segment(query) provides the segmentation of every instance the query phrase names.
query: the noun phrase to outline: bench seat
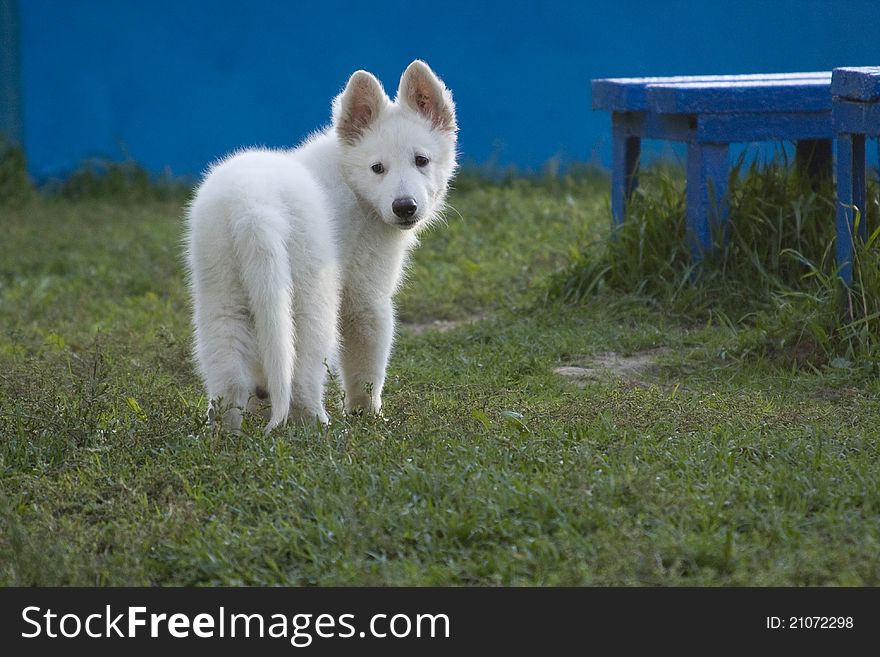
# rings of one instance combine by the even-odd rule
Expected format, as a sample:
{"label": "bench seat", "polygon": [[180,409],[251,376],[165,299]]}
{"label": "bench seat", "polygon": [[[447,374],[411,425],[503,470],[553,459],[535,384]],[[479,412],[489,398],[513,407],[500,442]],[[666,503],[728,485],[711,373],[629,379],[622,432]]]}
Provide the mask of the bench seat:
{"label": "bench seat", "polygon": [[611,205],[613,220],[619,226],[625,219],[627,201],[638,183],[638,169],[642,138],[683,142],[687,144],[686,218],[688,238],[693,258],[698,261],[713,244],[713,229],[723,226],[727,216],[726,194],[730,171],[729,148],[730,143],[773,140],[796,141],[798,164],[814,176],[830,174],[833,132],[831,117],[831,72],[826,72],[596,79],[591,84],[593,109],[611,111],[613,149]]}

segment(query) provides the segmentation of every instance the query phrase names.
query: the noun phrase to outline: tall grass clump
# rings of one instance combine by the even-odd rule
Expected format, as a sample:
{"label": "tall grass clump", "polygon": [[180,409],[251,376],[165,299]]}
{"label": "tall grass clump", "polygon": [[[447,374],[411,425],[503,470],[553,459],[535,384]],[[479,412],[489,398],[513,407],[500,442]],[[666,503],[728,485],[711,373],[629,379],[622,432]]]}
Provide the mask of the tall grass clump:
{"label": "tall grass clump", "polygon": [[26,204],[33,194],[33,188],[26,170],[24,153],[21,147],[10,144],[4,139],[0,138],[0,204],[8,206],[18,206]]}
{"label": "tall grass clump", "polygon": [[[813,366],[827,364],[834,368],[871,376],[879,374],[880,348],[880,255],[878,251],[880,232],[875,214],[877,204],[875,192],[874,212],[869,212],[869,227],[873,226],[865,243],[858,240],[853,244],[853,279],[850,285],[842,285],[830,243],[820,260],[810,260],[793,248],[784,249],[783,255],[792,260],[799,261],[806,271],[796,285],[781,288],[772,295],[772,307],[757,314],[753,325],[741,334],[740,341],[744,352],[783,357],[796,362],[801,361]],[[856,225],[864,220],[861,211],[856,210]]]}
{"label": "tall grass clump", "polygon": [[567,269],[557,274],[550,282],[551,295],[575,304],[597,295],[620,293],[687,321],[719,321],[739,329],[742,351],[817,365],[870,360],[870,356],[880,354],[880,260],[877,234],[878,208],[876,184],[871,183],[868,208],[859,209],[859,221],[867,221],[868,241],[855,245],[854,281],[850,287],[841,285],[834,255],[836,201],[831,179],[812,180],[779,158],[763,165],[756,160],[745,167],[742,157],[732,169],[729,191],[729,218],[725,231],[715,230],[712,251],[698,264],[694,263],[686,240],[684,178],[681,171],[664,165],[646,171],[630,204],[626,221],[606,238],[585,246]]}
{"label": "tall grass clump", "polygon": [[134,161],[128,160],[116,162],[100,159],[93,159],[84,162],[63,178],[48,178],[34,182],[27,171],[26,158],[23,149],[0,138],[0,204],[7,207],[20,208],[30,202],[40,199],[66,201],[111,200],[115,203],[150,201],[162,201],[185,202],[191,194],[193,181],[186,177],[174,177],[168,171],[156,176]]}
{"label": "tall grass clump", "polygon": [[176,179],[167,173],[154,177],[144,168],[132,160],[113,162],[98,159],[86,161],[63,180],[51,180],[44,184],[43,191],[51,195],[67,200],[105,199],[112,198],[121,202],[135,202],[145,200],[182,200],[187,198],[191,191],[192,181],[188,179]]}

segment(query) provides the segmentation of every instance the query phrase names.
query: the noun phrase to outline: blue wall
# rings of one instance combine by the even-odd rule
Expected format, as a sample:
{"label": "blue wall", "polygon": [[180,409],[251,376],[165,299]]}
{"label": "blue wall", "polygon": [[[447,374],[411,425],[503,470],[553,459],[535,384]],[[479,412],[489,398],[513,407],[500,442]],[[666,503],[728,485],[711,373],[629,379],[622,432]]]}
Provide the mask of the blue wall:
{"label": "blue wall", "polygon": [[402,69],[414,58],[423,58],[441,75],[455,94],[459,112],[461,151],[466,162],[538,170],[550,159],[607,163],[610,155],[608,115],[590,111],[589,81],[593,77],[812,70],[880,63],[880,0],[620,0],[598,3],[546,0],[534,2],[457,0],[429,3],[414,0],[289,2],[274,0],[20,0],[24,142],[32,174],[42,177],[66,173],[87,158],[134,159],[151,170],[176,175],[198,174],[213,159],[241,145],[290,146],[328,121],[330,100],[354,69],[364,68],[378,75],[392,94]]}

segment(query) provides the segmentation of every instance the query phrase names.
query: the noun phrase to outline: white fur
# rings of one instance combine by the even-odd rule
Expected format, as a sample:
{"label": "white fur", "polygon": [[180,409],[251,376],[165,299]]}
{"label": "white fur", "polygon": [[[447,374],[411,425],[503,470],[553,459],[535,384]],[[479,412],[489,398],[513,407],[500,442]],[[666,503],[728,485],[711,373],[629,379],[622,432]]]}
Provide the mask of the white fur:
{"label": "white fur", "polygon": [[[425,63],[416,60],[403,73],[395,102],[389,100],[376,78],[361,70],[352,75],[344,91],[333,101],[333,124],[292,151],[250,150],[239,152],[213,166],[198,189],[187,213],[187,257],[193,301],[196,361],[214,412],[224,404],[224,426],[238,430],[243,409],[257,410],[256,390],[268,391],[272,411],[265,431],[284,423],[291,412],[303,422],[329,422],[323,399],[328,365],[339,363],[347,411],[364,409],[378,414],[394,332],[393,296],[399,284],[409,250],[417,244],[417,233],[434,220],[444,204],[448,183],[456,168],[456,120],[451,94]],[[412,197],[417,205],[415,226],[405,226],[392,209],[393,201]],[[426,166],[416,166],[416,155],[429,158]],[[370,168],[379,162],[385,170],[379,175]]]}

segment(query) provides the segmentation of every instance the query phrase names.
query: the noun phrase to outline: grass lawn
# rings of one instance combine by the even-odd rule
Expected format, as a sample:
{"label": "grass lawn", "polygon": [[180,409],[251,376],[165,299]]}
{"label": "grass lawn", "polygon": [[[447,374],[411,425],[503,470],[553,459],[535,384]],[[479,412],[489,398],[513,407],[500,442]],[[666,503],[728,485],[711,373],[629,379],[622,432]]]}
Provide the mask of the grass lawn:
{"label": "grass lawn", "polygon": [[[582,175],[553,181],[515,179],[495,184],[466,176],[458,181],[447,223],[425,235],[398,301],[401,325],[389,371],[384,419],[345,418],[338,408],[339,390],[330,384],[331,426],[326,432],[279,429],[266,438],[255,425],[236,436],[213,432],[205,425],[206,403],[191,365],[188,299],[179,255],[185,193],[106,185],[48,195],[21,194],[0,207],[4,235],[0,245],[0,579],[4,585],[847,585],[880,585],[880,391],[876,371],[850,357],[781,357],[772,349],[754,349],[761,322],[711,299],[685,305],[610,284],[572,301],[552,292],[558,276],[609,232],[607,179]],[[800,327],[797,314],[789,319],[789,335]]]}

